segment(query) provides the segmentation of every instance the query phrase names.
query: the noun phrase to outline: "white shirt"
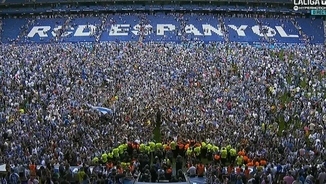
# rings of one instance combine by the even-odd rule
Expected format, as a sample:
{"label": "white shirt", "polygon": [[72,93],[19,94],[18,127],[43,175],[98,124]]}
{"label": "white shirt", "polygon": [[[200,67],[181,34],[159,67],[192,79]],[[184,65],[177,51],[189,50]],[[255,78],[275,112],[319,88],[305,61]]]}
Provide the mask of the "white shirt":
{"label": "white shirt", "polygon": [[46,166],[46,164],[45,160],[42,160],[41,163],[42,166]]}
{"label": "white shirt", "polygon": [[194,166],[192,166],[188,169],[187,174],[188,172],[191,176],[196,175],[196,167]]}
{"label": "white shirt", "polygon": [[270,173],[267,177],[269,182],[269,184],[273,184],[272,175]]}

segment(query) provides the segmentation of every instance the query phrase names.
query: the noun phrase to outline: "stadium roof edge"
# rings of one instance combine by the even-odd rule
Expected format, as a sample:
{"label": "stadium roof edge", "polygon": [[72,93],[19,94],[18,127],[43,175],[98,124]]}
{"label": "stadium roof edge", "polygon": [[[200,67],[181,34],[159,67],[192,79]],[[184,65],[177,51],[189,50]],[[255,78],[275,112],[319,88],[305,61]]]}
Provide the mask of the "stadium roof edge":
{"label": "stadium roof edge", "polygon": [[15,6],[23,5],[21,6],[28,5],[37,5],[54,4],[58,3],[65,4],[87,3],[119,3],[134,4],[147,2],[145,3],[150,4],[162,3],[166,4],[185,3],[193,4],[191,3],[203,3],[207,4],[214,3],[237,3],[258,4],[293,4],[293,0],[275,0],[271,1],[267,0],[212,0],[208,1],[200,0],[191,0],[193,1],[185,0],[173,0],[169,1],[163,0],[156,0],[152,1],[144,0],[113,0],[115,1],[109,0],[95,0],[97,1],[91,0],[4,0],[0,2],[0,5],[10,6],[11,5],[17,5]]}
{"label": "stadium roof edge", "polygon": [[285,8],[278,9],[274,8],[270,8],[268,9],[260,7],[255,8],[245,7],[217,7],[219,6],[209,8],[205,7],[196,7],[198,8],[189,7],[177,6],[179,7],[172,8],[168,6],[167,7],[163,6],[159,8],[158,7],[154,8],[146,7],[140,6],[142,7],[137,7],[121,8],[120,6],[114,7],[95,7],[79,6],[81,7],[67,8],[60,7],[54,8],[49,7],[37,8],[29,8],[25,7],[19,8],[12,8],[0,9],[0,15],[6,16],[7,15],[29,15],[27,14],[34,15],[42,14],[65,13],[70,13],[72,14],[85,12],[84,13],[94,12],[98,13],[102,12],[103,13],[128,12],[132,11],[153,12],[158,12],[162,11],[166,12],[170,11],[175,12],[212,12],[210,13],[216,12],[220,13],[223,12],[246,13],[256,13],[260,14],[264,13],[277,14],[299,14],[301,15],[306,14],[310,14],[310,11],[304,10],[294,11],[293,9]]}

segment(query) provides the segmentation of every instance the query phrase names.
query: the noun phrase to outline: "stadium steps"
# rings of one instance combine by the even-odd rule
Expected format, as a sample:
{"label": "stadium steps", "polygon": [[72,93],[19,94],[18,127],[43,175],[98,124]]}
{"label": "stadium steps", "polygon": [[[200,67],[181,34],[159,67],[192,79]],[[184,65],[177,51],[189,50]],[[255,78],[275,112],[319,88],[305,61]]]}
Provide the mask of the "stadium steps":
{"label": "stadium steps", "polygon": [[303,31],[296,20],[295,19],[291,19],[292,24],[293,24],[298,31],[300,36],[304,37],[303,38],[303,40],[305,43],[309,43],[309,41],[308,37]]}
{"label": "stadium steps", "polygon": [[184,17],[183,17],[180,23],[180,27],[181,39],[182,42],[187,42],[188,40],[187,36],[188,36],[186,33],[186,27],[188,23],[187,22]]}
{"label": "stadium steps", "polygon": [[100,41],[102,33],[106,31],[109,31],[106,27],[108,20],[108,18],[103,14],[100,18],[101,23],[96,26],[97,28],[96,32],[94,36],[95,36],[95,41],[98,42]]}
{"label": "stadium steps", "polygon": [[67,31],[70,30],[71,26],[70,23],[71,25],[71,19],[72,21],[71,17],[68,17],[64,22],[59,33],[58,35],[57,33],[57,39],[60,40],[66,35],[62,35]]}
{"label": "stadium steps", "polygon": [[33,25],[34,26],[36,20],[34,19],[27,19],[27,23],[23,26],[20,33],[17,38],[17,41],[21,42],[25,42],[28,41],[26,36],[28,31],[29,31],[29,27],[30,29]]}
{"label": "stadium steps", "polygon": [[260,27],[260,29],[259,27],[260,31],[264,34],[264,37],[263,37],[265,41],[268,41],[266,42],[270,43],[273,41],[269,39],[269,38],[264,31],[263,32],[264,27],[263,23],[257,18],[255,18],[255,20]]}
{"label": "stadium steps", "polygon": [[20,29],[17,29],[17,24],[20,27],[25,24],[26,24],[26,19],[19,19],[19,20],[11,18],[7,18],[9,19],[3,19],[2,24],[3,28],[2,33],[1,42],[12,42],[16,40],[17,40],[17,35],[21,34],[20,33]]}
{"label": "stadium steps", "polygon": [[224,40],[225,42],[229,42],[229,36],[227,26],[225,26],[225,20],[224,22],[223,18],[220,18],[218,19],[220,28],[222,33],[223,33]]}
{"label": "stadium steps", "polygon": [[298,18],[296,20],[301,28],[302,31],[307,35],[307,39],[310,39],[310,43],[323,43],[324,41],[324,35],[325,34],[321,35],[323,31],[323,21],[320,19],[299,18]]}
{"label": "stadium steps", "polygon": [[139,32],[139,36],[138,40],[139,42],[143,42],[145,38],[145,37],[150,30],[147,30],[147,29],[146,25],[150,24],[150,20],[146,17],[148,16],[139,16],[139,26],[140,24]]}

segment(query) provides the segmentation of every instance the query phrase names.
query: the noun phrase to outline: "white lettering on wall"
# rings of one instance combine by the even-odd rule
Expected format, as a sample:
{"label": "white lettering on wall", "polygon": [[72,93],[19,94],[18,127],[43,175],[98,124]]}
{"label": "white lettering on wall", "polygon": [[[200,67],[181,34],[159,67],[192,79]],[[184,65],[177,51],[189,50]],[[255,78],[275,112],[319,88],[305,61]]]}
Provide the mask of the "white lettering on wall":
{"label": "white lettering on wall", "polygon": [[78,28],[77,28],[75,33],[74,36],[91,36],[95,30],[97,28],[93,25],[79,25]]}
{"label": "white lettering on wall", "polygon": [[189,34],[193,34],[197,36],[202,36],[203,34],[199,32],[199,30],[192,24],[188,24],[190,25],[186,25],[185,28],[185,33]]}
{"label": "white lettering on wall", "polygon": [[223,36],[223,34],[221,30],[220,26],[217,25],[217,28],[214,27],[209,24],[203,24],[202,27],[204,31],[204,35],[207,36],[212,36],[212,32],[220,36]]}
{"label": "white lettering on wall", "polygon": [[39,35],[38,36],[43,38],[45,37],[49,37],[48,36],[47,32],[51,29],[51,26],[34,26],[28,34],[28,35],[26,36],[31,38],[35,36],[35,35]]}
{"label": "white lettering on wall", "polygon": [[242,25],[239,27],[238,27],[234,25],[228,25],[229,27],[237,32],[238,36],[246,37],[244,36],[246,36],[245,32],[244,32],[247,27],[247,25]]}
{"label": "white lettering on wall", "polygon": [[260,30],[260,26],[258,25],[256,25],[252,27],[252,31],[256,34],[262,37],[264,37],[266,35],[268,37],[274,37],[276,34],[276,30],[270,27],[266,26],[262,26],[263,29],[268,31],[264,34],[263,30]]}
{"label": "white lettering on wall", "polygon": [[286,38],[284,37],[293,38],[299,38],[299,35],[291,35],[286,33],[282,26],[275,26],[276,29],[280,35],[280,36]]}
{"label": "white lettering on wall", "polygon": [[[133,35],[138,35],[140,30],[143,29],[143,34],[147,35],[152,34],[152,30],[155,30],[152,25],[146,25],[142,28],[141,28],[139,24],[134,25],[126,24],[114,24],[110,29],[109,36],[128,36],[130,31]],[[253,33],[261,37],[267,36],[268,37],[273,37],[278,34],[283,38],[299,38],[299,34],[288,34],[282,26],[268,27],[270,26],[263,26],[263,30],[261,30],[261,26],[255,25],[250,28],[253,32]],[[203,32],[192,24],[190,24],[185,27],[185,34],[192,34],[198,36],[212,36],[214,35],[223,36],[223,33],[219,25],[213,26],[210,24],[201,24]],[[50,26],[34,26],[26,36],[31,38],[37,36],[41,38],[51,37],[55,37],[62,30],[62,26],[57,26],[53,28]],[[96,28],[94,25],[78,25],[78,26],[75,32],[73,27],[68,27],[60,36],[64,37],[71,35],[78,37],[91,36]],[[172,24],[157,24],[156,31],[156,35],[160,36],[164,36],[169,32],[172,34],[176,34],[176,26]],[[251,31],[247,29],[249,25],[243,25],[239,26],[233,25],[228,25],[226,26],[235,31],[239,37],[245,37],[246,35],[245,31]]]}
{"label": "white lettering on wall", "polygon": [[129,34],[130,28],[130,24],[114,24],[116,25],[112,25],[109,33],[110,36],[127,36]]}
{"label": "white lettering on wall", "polygon": [[[145,35],[147,35],[152,33],[152,28],[153,28],[152,26],[148,24],[148,25],[143,26],[143,30],[144,28],[143,33]],[[141,26],[138,24],[136,24],[133,28],[133,29],[132,33],[136,35],[140,34],[139,33],[140,30],[141,32]]]}
{"label": "white lettering on wall", "polygon": [[168,32],[175,31],[175,25],[171,24],[157,24],[157,30],[156,34],[160,36],[162,36],[166,33],[164,32],[170,31]]}
{"label": "white lettering on wall", "polygon": [[[68,27],[70,28],[66,28],[70,30],[64,30],[64,31],[61,35],[61,37],[66,37],[73,33],[74,28],[73,27]],[[62,26],[58,26],[54,28],[53,27],[52,35],[55,37],[58,33],[59,35],[59,32],[62,28]]]}
{"label": "white lettering on wall", "polygon": [[74,29],[75,31],[74,27],[70,27],[70,29],[69,27],[70,31],[66,31],[60,36],[65,37],[66,37],[73,33]]}

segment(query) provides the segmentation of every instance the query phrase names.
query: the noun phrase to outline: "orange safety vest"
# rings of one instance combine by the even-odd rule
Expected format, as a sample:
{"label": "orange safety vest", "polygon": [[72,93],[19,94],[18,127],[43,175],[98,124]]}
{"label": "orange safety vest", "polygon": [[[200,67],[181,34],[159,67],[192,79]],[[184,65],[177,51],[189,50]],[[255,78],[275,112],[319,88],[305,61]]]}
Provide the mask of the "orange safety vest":
{"label": "orange safety vest", "polygon": [[32,164],[30,166],[29,164],[29,169],[32,174],[36,174],[36,165]]}
{"label": "orange safety vest", "polygon": [[249,158],[247,156],[243,156],[243,160],[245,164],[249,162]]}
{"label": "orange safety vest", "polygon": [[251,162],[248,162],[247,166],[251,167],[254,166],[254,162],[253,161],[249,161]]}
{"label": "orange safety vest", "polygon": [[245,156],[245,152],[241,150],[241,151],[238,152],[238,155],[241,156]]}
{"label": "orange safety vest", "polygon": [[171,168],[167,168],[166,173],[171,174],[172,173],[172,169]]}
{"label": "orange safety vest", "polygon": [[186,151],[188,149],[190,145],[188,144],[186,144],[184,148],[185,148]]}
{"label": "orange safety vest", "polygon": [[171,150],[171,148],[168,144],[165,148],[165,150]]}
{"label": "orange safety vest", "polygon": [[264,166],[267,165],[267,161],[262,159],[260,162],[260,165]]}

